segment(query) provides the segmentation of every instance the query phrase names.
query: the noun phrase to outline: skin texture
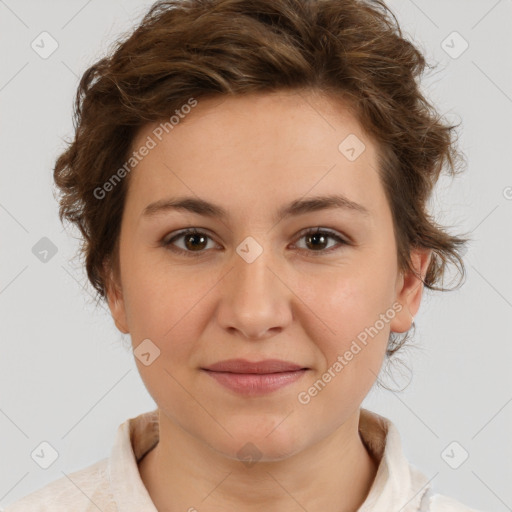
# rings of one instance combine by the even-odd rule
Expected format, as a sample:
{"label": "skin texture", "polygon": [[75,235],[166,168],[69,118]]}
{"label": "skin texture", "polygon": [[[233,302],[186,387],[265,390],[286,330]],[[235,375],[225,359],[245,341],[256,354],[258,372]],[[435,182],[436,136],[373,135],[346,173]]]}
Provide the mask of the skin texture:
{"label": "skin texture", "polygon": [[[405,332],[420,305],[423,285],[414,274],[399,274],[391,213],[377,171],[377,147],[340,101],[311,92],[286,92],[201,100],[191,113],[170,131],[132,171],[120,233],[119,274],[112,272],[107,300],[118,330],[130,334],[134,350],[146,338],[160,349],[160,356],[147,367],[135,358],[144,383],[159,408],[160,442],[139,464],[141,476],[158,510],[243,511],[261,510],[356,511],[367,495],[378,469],[358,434],[359,407],[375,381],[384,358],[390,331]],[[231,357],[256,361],[269,358],[289,360],[309,369],[301,380],[264,396],[250,397],[237,394],[216,382],[200,368]],[[320,378],[363,330],[373,324],[396,303],[403,307],[308,404],[299,403],[297,396]],[[369,216],[339,208],[306,213],[276,222],[273,217],[279,207],[299,198],[340,193],[370,210]],[[153,201],[183,195],[204,199],[226,208],[230,216],[223,220],[184,211],[168,211],[146,218],[141,212]],[[355,134],[367,147],[355,161],[349,161],[337,146],[350,134]],[[208,238],[187,243],[186,236],[174,240],[174,247],[193,255],[177,254],[161,244],[185,228],[195,228]],[[235,249],[250,235],[264,251],[249,264]],[[309,241],[304,229],[325,228],[351,243],[342,245],[334,238]],[[256,446],[262,458],[249,467],[236,454],[249,441]],[[414,250],[411,257],[416,269],[425,275],[431,252]],[[157,123],[142,128],[132,146],[140,148]]]}

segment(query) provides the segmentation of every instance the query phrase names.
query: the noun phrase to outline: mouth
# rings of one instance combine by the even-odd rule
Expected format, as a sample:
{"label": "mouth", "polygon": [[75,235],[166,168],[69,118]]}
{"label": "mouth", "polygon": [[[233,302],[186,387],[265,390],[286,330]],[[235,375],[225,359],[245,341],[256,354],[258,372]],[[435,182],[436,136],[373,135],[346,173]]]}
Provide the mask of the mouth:
{"label": "mouth", "polygon": [[230,359],[215,363],[203,369],[212,371],[221,372],[252,374],[265,374],[286,372],[290,372],[305,369],[309,369],[292,362],[276,359],[270,359],[252,362],[244,359]]}
{"label": "mouth", "polygon": [[274,359],[252,362],[241,359],[232,359],[219,362],[201,369],[203,371],[223,386],[239,394],[253,396],[266,394],[275,391],[291,384],[302,378],[309,368],[291,362]]}

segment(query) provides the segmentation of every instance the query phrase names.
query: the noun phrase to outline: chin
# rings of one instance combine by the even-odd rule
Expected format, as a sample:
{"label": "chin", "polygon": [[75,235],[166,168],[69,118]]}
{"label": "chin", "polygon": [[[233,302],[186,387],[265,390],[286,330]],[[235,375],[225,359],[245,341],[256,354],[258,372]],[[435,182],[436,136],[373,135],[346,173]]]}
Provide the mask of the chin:
{"label": "chin", "polygon": [[232,436],[222,436],[222,439],[211,440],[208,444],[217,451],[229,458],[246,462],[249,468],[254,461],[267,462],[278,461],[289,458],[304,448],[305,437],[292,429],[290,424],[284,427],[286,420],[276,428],[277,422],[269,428],[267,423],[264,427],[258,427],[254,421],[239,422],[235,425],[225,426]]}

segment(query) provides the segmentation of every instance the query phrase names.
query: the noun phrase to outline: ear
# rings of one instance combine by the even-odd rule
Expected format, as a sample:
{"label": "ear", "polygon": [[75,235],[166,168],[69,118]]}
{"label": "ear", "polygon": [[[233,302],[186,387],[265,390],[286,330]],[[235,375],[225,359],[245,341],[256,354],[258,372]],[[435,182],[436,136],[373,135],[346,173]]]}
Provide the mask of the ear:
{"label": "ear", "polygon": [[418,311],[420,306],[424,285],[422,281],[425,277],[431,260],[432,249],[413,249],[411,252],[411,263],[417,274],[420,274],[421,278],[410,271],[405,273],[401,273],[397,281],[396,300],[402,305],[402,309],[395,316],[390,324],[391,331],[399,333],[408,331],[413,323],[413,318]]}
{"label": "ear", "polygon": [[105,280],[106,296],[109,308],[116,326],[122,333],[127,334],[129,333],[128,325],[126,315],[125,303],[121,286],[120,281],[114,274],[116,274],[111,267],[106,265],[104,266],[105,270]]}

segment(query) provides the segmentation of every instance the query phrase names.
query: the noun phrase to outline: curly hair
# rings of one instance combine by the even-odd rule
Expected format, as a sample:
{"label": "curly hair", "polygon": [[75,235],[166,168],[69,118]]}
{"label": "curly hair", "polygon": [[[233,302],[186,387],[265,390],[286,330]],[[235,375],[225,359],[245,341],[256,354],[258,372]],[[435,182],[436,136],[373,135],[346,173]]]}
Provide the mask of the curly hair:
{"label": "curly hair", "polygon": [[[382,0],[171,0],[155,2],[134,30],[114,43],[108,54],[86,70],[80,81],[74,104],[74,138],[56,160],[53,177],[60,192],[60,219],[76,224],[82,235],[81,251],[89,280],[98,294],[98,299],[106,298],[106,268],[117,268],[120,227],[129,176],[112,188],[106,201],[95,192],[126,162],[137,131],[148,123],[163,120],[193,97],[231,96],[259,92],[315,90],[348,104],[359,122],[378,144],[379,174],[392,212],[399,270],[417,272],[411,265],[410,250],[415,247],[431,249],[433,254],[423,282],[428,289],[446,291],[441,284],[449,262],[455,264],[463,279],[465,274],[461,250],[468,239],[450,234],[428,214],[428,200],[443,169],[453,177],[459,172],[457,165],[465,157],[455,148],[454,131],[459,125],[448,125],[421,92],[419,79],[428,64],[420,51],[404,37],[396,18]],[[399,342],[392,332],[387,354],[391,355],[404,344],[407,336]]]}

